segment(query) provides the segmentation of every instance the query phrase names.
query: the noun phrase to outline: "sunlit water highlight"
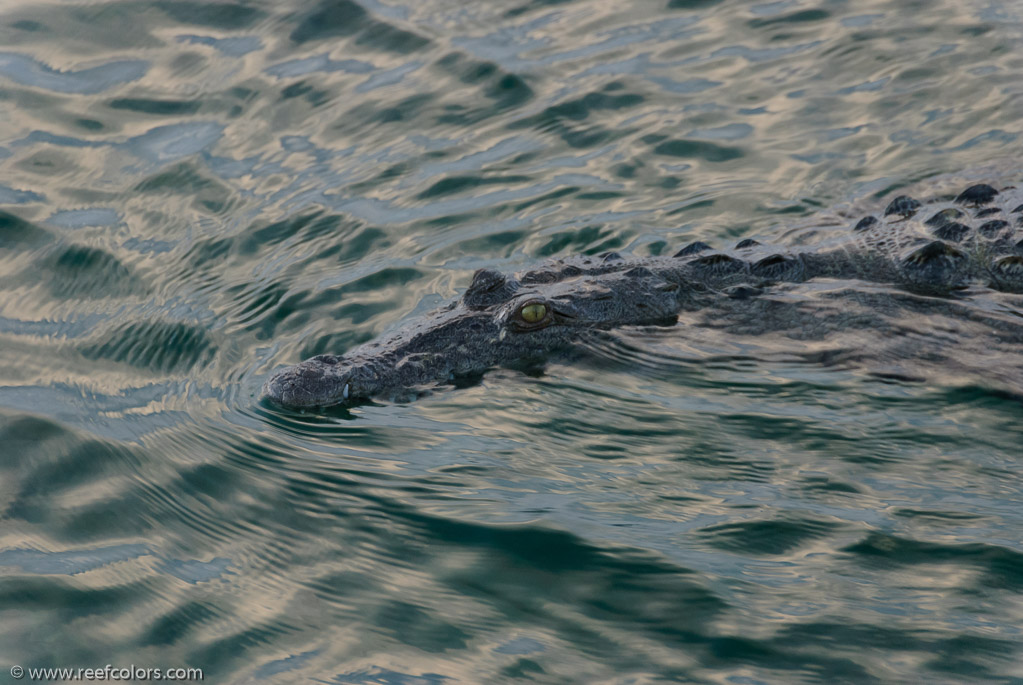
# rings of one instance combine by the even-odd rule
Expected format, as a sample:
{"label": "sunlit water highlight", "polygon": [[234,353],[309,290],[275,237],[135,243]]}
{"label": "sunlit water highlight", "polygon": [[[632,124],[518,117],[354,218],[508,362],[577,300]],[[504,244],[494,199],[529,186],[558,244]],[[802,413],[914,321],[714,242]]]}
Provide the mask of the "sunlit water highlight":
{"label": "sunlit water highlight", "polygon": [[[744,336],[739,315],[696,317],[672,328],[614,331],[535,375],[497,369],[467,387],[441,389],[416,400],[296,414],[260,403],[257,390],[272,368],[319,353],[340,353],[456,296],[477,267],[514,271],[545,257],[581,253],[667,254],[693,239],[726,246],[744,237],[781,240],[800,221],[845,226],[840,210],[875,205],[879,195],[943,174],[1019,162],[1023,85],[1023,22],[1012,2],[747,3],[706,0],[531,2],[137,2],[6,3],[0,11],[0,292],[0,674],[10,666],[197,666],[210,682],[452,683],[511,682],[1017,682],[1023,679],[1023,502],[1020,376],[1006,373],[1017,349],[981,349],[949,318],[908,317],[896,339],[868,305],[891,294],[812,285],[778,293],[779,302],[811,302],[820,316],[860,306],[871,326],[827,328],[819,339],[786,331]],[[935,363],[922,367],[902,359],[908,346],[945,343]],[[1020,317],[1019,299],[991,297],[981,305],[991,317]]]}

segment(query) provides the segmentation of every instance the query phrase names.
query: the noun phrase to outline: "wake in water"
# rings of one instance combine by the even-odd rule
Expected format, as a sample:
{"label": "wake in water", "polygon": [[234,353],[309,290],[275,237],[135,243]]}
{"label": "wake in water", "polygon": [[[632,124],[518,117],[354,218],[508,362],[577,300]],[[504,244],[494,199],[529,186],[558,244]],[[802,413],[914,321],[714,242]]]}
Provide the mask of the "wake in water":
{"label": "wake in water", "polygon": [[860,282],[828,281],[780,286],[754,300],[726,299],[713,309],[682,316],[675,326],[630,328],[588,335],[582,346],[597,360],[611,361],[623,370],[655,377],[674,376],[695,365],[800,363],[856,372],[883,379],[951,386],[977,385],[1023,397],[1023,296],[978,289],[965,291],[952,298],[931,297]]}

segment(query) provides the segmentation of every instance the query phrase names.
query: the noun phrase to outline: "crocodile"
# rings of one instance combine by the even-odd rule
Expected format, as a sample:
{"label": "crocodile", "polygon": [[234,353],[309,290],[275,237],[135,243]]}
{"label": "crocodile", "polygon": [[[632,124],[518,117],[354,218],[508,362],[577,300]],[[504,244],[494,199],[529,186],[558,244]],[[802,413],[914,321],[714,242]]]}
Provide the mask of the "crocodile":
{"label": "crocodile", "polygon": [[955,298],[968,288],[983,288],[1010,293],[1023,293],[1023,191],[1012,185],[995,186],[983,183],[924,202],[904,194],[893,198],[878,215],[869,214],[841,228],[839,237],[814,245],[780,249],[746,238],[729,250],[717,250],[703,242],[693,242],[670,256],[627,258],[615,252],[554,259],[515,276],[487,268],[477,270],[462,297],[383,338],[362,345],[344,355],[322,354],[277,371],[266,381],[262,391],[269,400],[289,408],[323,407],[381,398],[396,398],[420,388],[482,373],[494,367],[528,364],[577,343],[585,332],[619,327],[674,324],[681,313],[714,307],[716,303],[752,299],[778,284],[800,283],[814,279],[843,279],[888,285],[926,298]]}

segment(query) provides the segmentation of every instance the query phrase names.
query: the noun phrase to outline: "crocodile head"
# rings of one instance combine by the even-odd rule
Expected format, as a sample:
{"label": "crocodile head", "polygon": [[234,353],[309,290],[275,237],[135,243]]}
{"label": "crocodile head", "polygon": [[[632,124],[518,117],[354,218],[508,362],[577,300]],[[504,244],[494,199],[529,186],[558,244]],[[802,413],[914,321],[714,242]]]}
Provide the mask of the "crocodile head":
{"label": "crocodile head", "polygon": [[360,346],[343,356],[321,355],[280,370],[265,383],[263,393],[272,400],[287,407],[327,406],[369,398],[401,396],[411,389],[449,380],[454,377],[481,373],[489,368],[544,358],[549,352],[571,345],[583,331],[623,325],[673,322],[679,309],[680,284],[644,267],[603,265],[589,270],[563,262],[513,278],[489,269],[479,269],[461,299],[413,322],[388,337]]}

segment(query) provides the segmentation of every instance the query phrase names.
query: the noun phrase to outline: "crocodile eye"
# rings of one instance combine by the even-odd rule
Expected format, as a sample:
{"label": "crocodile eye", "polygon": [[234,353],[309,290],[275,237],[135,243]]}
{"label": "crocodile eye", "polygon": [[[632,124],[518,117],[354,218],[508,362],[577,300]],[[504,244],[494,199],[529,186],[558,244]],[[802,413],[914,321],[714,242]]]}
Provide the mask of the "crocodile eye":
{"label": "crocodile eye", "polygon": [[531,303],[523,306],[519,311],[519,316],[527,323],[537,323],[543,320],[547,313],[547,307],[541,303]]}

